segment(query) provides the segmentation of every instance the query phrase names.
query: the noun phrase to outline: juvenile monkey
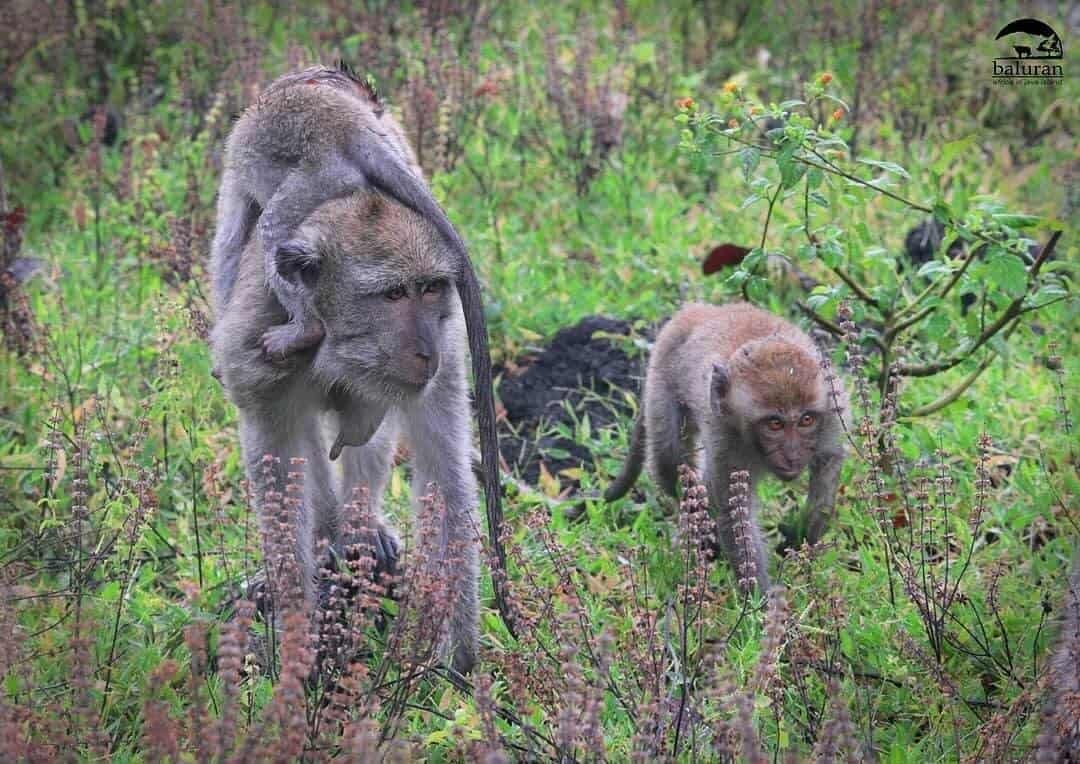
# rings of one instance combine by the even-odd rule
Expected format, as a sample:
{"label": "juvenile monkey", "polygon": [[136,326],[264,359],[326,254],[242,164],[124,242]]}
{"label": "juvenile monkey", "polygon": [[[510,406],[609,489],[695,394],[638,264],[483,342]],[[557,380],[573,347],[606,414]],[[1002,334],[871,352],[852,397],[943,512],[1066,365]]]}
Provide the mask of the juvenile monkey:
{"label": "juvenile monkey", "polygon": [[[415,211],[441,239],[439,264],[455,287],[463,310],[475,380],[475,394],[489,529],[498,562],[506,564],[500,541],[501,507],[494,400],[487,332],[477,279],[463,241],[427,188],[414,154],[397,122],[384,110],[372,88],[343,65],[336,68],[318,66],[282,76],[272,83],[238,120],[227,142],[211,259],[215,314],[226,314],[250,240],[259,240],[263,279],[281,307],[278,320],[263,327],[258,349],[287,373],[324,340],[328,318],[314,301],[313,283],[321,279],[318,266],[304,254],[310,242],[297,235],[297,229],[322,203],[371,188]],[[330,458],[334,459],[345,445],[363,445],[381,421],[366,409],[345,406],[340,413],[341,427]],[[501,611],[507,613],[500,586],[495,595]]]}
{"label": "juvenile monkey", "polygon": [[[833,509],[839,473],[844,457],[841,417],[847,414],[847,396],[838,380],[832,386],[826,381],[820,354],[808,336],[784,319],[743,302],[720,306],[689,304],[676,313],[659,333],[647,368],[642,411],[634,425],[628,458],[620,475],[608,487],[603,497],[609,502],[627,494],[646,463],[653,480],[671,496],[675,496],[679,463],[698,462],[703,471],[711,509],[716,521],[720,549],[734,568],[742,554],[753,560],[757,585],[762,592],[768,588],[767,558],[756,518],[756,482],[769,472],[786,481],[795,480],[809,465],[810,483],[805,513],[807,540],[813,544],[821,535]],[[750,549],[740,551],[735,538],[734,520],[728,503],[730,474],[741,469],[750,472]]]}
{"label": "juvenile monkey", "polygon": [[[284,367],[268,358],[262,348],[263,333],[286,318],[286,309],[267,287],[260,230],[245,247],[231,296],[224,305],[211,335],[212,353],[224,387],[239,410],[242,452],[257,504],[262,501],[267,454],[276,489],[281,491],[292,457],[306,459],[303,501],[298,514],[298,553],[309,598],[314,596],[316,540],[325,537],[340,554],[350,540],[342,538],[342,508],[357,485],[367,486],[376,512],[385,487],[399,434],[407,434],[413,453],[413,497],[421,497],[433,483],[445,501],[446,513],[438,545],[441,554],[457,554],[456,599],[450,615],[446,649],[456,670],[467,672],[476,660],[478,607],[477,574],[479,548],[475,519],[477,491],[471,468],[471,441],[463,309],[452,281],[458,271],[457,256],[435,225],[410,209],[377,191],[362,191],[324,203],[295,230],[287,247],[279,248],[274,266],[318,313],[326,333],[306,363]],[[379,566],[393,570],[398,548],[396,535],[379,520],[377,554]],[[333,446],[344,465],[339,478],[330,467],[330,436],[334,431],[357,433],[364,446]]]}

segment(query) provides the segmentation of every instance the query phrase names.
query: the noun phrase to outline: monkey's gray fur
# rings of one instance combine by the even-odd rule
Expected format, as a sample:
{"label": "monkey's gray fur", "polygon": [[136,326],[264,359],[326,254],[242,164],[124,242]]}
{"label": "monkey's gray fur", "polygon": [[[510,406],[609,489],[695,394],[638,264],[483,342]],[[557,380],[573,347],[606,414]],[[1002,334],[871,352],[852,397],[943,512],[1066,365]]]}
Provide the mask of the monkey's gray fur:
{"label": "monkey's gray fur", "polygon": [[[343,65],[336,68],[318,66],[282,76],[272,83],[238,120],[227,142],[211,261],[215,313],[223,315],[241,271],[241,254],[256,232],[261,243],[263,277],[282,308],[275,321],[264,327],[258,347],[287,373],[306,360],[306,353],[323,341],[327,318],[309,300],[311,294],[281,269],[295,267],[290,238],[307,217],[323,203],[361,190],[376,189],[420,214],[443,240],[443,250],[463,308],[474,375],[477,418],[489,532],[497,563],[505,569],[505,557],[500,538],[502,518],[494,396],[487,331],[477,279],[463,241],[427,188],[414,154],[397,122],[384,110],[372,88]],[[343,445],[363,443],[365,422],[346,422],[333,447],[336,454]],[[508,612],[502,585],[496,577],[496,601],[505,618]]]}
{"label": "monkey's gray fur", "polygon": [[[226,391],[239,410],[241,443],[247,472],[257,502],[262,502],[264,457],[270,454],[277,491],[284,485],[291,457],[306,459],[305,492],[299,514],[298,549],[309,598],[314,596],[315,542],[326,537],[340,553],[349,540],[341,538],[342,506],[357,485],[367,485],[376,512],[388,477],[398,437],[407,434],[413,454],[413,497],[422,496],[433,483],[446,503],[446,514],[437,548],[464,556],[448,633],[453,668],[465,673],[474,664],[477,646],[477,572],[479,545],[475,515],[477,491],[471,468],[470,414],[465,359],[465,328],[461,302],[451,283],[457,272],[455,255],[438,229],[425,218],[376,191],[362,191],[323,204],[298,227],[276,266],[321,316],[326,337],[284,366],[269,359],[261,348],[264,331],[286,319],[286,310],[267,284],[260,229],[246,245],[229,296],[222,295],[223,282],[213,282],[219,314],[211,336],[213,358]],[[396,535],[379,520],[380,567],[393,569],[398,547]],[[335,475],[329,456],[332,447],[341,455],[342,475]],[[338,442],[332,445],[328,434],[338,432]]]}
{"label": "monkey's gray fur", "polygon": [[[769,588],[767,559],[757,520],[756,482],[769,472],[785,480],[793,480],[809,465],[810,484],[804,516],[807,541],[817,542],[833,509],[839,475],[844,457],[842,416],[847,416],[847,395],[838,379],[828,385],[819,352],[808,336],[789,322],[746,303],[721,306],[691,304],[678,311],[659,333],[649,361],[644,387],[642,412],[633,428],[628,458],[620,475],[609,486],[603,497],[610,502],[628,493],[646,463],[653,481],[671,496],[676,494],[678,465],[696,462],[702,468],[711,510],[716,522],[720,549],[737,572],[737,561],[748,553],[760,592]],[[749,549],[740,549],[728,500],[731,472],[746,470],[751,475]]]}

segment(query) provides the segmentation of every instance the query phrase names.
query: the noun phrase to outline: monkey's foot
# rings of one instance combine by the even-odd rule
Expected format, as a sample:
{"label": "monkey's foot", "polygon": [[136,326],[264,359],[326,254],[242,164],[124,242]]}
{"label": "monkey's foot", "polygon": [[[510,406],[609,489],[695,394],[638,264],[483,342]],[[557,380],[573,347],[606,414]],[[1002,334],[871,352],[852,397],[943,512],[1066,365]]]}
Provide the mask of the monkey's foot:
{"label": "monkey's foot", "polygon": [[381,522],[377,521],[373,529],[343,542],[340,547],[343,551],[339,551],[332,546],[329,550],[326,568],[330,572],[336,572],[344,569],[348,563],[356,560],[366,553],[374,557],[375,565],[371,572],[372,580],[380,584],[386,582],[388,586],[386,596],[393,597],[392,588],[393,579],[399,575],[400,543],[395,533]]}
{"label": "monkey's foot", "polygon": [[261,340],[264,356],[272,362],[279,363],[287,361],[292,355],[317,346],[325,336],[325,331],[320,321],[311,321],[306,324],[290,323],[272,327],[263,333]]}
{"label": "monkey's foot", "polygon": [[386,579],[390,582],[387,595],[392,597],[392,579],[397,577],[399,570],[398,564],[400,557],[400,543],[395,534],[381,525],[377,528],[375,543],[375,551],[376,565],[374,573],[376,582]]}

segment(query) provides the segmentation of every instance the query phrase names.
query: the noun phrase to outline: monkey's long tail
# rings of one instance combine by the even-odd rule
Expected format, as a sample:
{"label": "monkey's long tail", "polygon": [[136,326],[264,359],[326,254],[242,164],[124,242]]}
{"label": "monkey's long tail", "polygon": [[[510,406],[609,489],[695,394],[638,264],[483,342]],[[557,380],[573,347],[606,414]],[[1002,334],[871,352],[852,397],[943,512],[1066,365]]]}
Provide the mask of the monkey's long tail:
{"label": "monkey's long tail", "polygon": [[620,474],[609,485],[603,495],[605,501],[610,502],[622,497],[627,493],[637,480],[642,470],[645,453],[645,438],[646,434],[644,417],[643,413],[639,413],[631,433],[629,451],[626,462]]}
{"label": "monkey's long tail", "polygon": [[507,586],[508,571],[506,554],[502,541],[503,516],[501,501],[501,483],[499,475],[499,457],[492,373],[486,326],[480,295],[479,283],[462,241],[451,225],[449,230],[458,238],[452,240],[460,246],[462,275],[464,283],[459,292],[462,303],[473,366],[479,438],[489,538],[498,570],[492,570],[493,590],[497,608],[509,633],[516,639],[517,633]]}

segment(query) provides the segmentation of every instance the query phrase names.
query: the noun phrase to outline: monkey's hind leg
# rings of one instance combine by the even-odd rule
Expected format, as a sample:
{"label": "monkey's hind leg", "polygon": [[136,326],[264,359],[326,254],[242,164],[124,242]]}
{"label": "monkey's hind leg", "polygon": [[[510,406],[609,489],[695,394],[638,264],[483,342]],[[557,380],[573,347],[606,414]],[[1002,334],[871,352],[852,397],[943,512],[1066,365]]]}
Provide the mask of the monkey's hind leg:
{"label": "monkey's hind leg", "polygon": [[260,208],[255,201],[235,189],[235,183],[230,176],[222,183],[217,208],[215,233],[211,249],[211,272],[214,284],[215,304],[215,313],[219,319],[230,299],[238,275],[241,254],[251,235],[261,212]]}
{"label": "monkey's hind leg", "polygon": [[282,246],[311,213],[324,203],[369,185],[362,173],[335,157],[330,157],[320,168],[302,167],[289,174],[267,203],[258,223],[267,281],[290,318],[288,324],[272,327],[262,335],[263,350],[268,359],[278,362],[286,361],[289,356],[318,345],[326,334],[324,328],[305,298],[306,291],[300,287],[306,264],[287,248]]}
{"label": "monkey's hind leg", "polygon": [[646,442],[646,459],[652,478],[663,491],[673,498],[677,498],[678,472],[679,465],[690,460],[690,454],[686,446],[692,442],[687,425],[685,414],[674,396],[663,386],[650,390],[646,387],[645,415],[648,434]]}
{"label": "monkey's hind leg", "polygon": [[264,355],[268,360],[278,363],[287,361],[292,355],[317,346],[325,336],[325,331],[321,321],[309,314],[298,316],[300,320],[277,326],[271,327],[262,334],[261,341]]}

